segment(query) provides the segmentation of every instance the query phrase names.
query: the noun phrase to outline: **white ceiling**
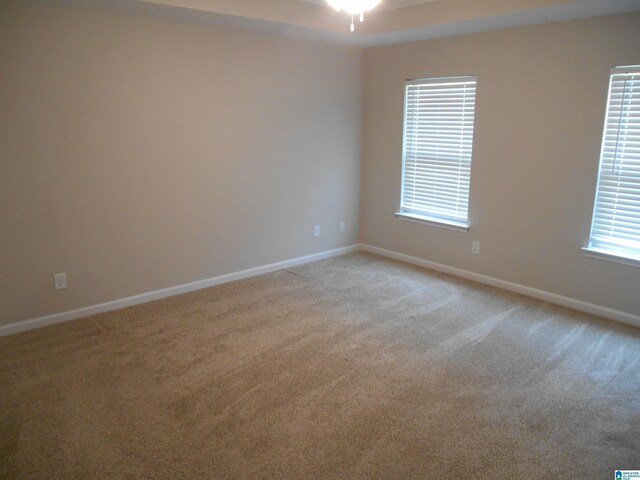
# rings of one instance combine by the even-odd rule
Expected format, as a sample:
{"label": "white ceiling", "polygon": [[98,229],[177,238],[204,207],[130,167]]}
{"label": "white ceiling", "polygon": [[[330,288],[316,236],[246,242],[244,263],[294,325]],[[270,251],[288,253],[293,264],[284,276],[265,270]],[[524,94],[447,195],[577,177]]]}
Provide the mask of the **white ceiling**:
{"label": "white ceiling", "polygon": [[426,39],[536,24],[635,11],[640,11],[640,0],[384,0],[380,7],[368,13],[364,23],[357,24],[355,33],[349,33],[349,20],[346,15],[337,12],[321,0],[30,0],[41,3],[57,4],[217,26],[245,29],[274,34],[299,37],[363,47],[417,41]]}

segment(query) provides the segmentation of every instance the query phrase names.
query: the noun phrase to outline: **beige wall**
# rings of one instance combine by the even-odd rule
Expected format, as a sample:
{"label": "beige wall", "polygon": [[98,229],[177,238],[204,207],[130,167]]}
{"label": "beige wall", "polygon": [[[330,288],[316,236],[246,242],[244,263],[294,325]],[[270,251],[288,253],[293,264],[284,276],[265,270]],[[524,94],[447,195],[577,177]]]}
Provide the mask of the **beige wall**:
{"label": "beige wall", "polygon": [[[418,43],[367,49],[365,60],[365,136],[362,197],[361,239],[369,244],[638,315],[640,311],[640,269],[585,257],[581,249],[588,240],[610,68],[615,65],[640,64],[640,14],[636,13],[426,41]],[[476,123],[470,197],[470,232],[462,233],[405,222],[393,217],[399,205],[401,170],[403,90],[404,79],[451,75],[478,75]],[[471,240],[481,240],[481,255],[471,255]]]}
{"label": "beige wall", "polygon": [[[0,21],[0,325],[89,305],[352,244],[358,240],[358,214],[362,104],[362,52],[351,48],[287,38],[67,8],[1,2]],[[54,291],[52,274],[67,272],[69,289]],[[312,238],[314,224],[322,225],[321,238]],[[338,222],[344,219],[348,231],[338,234]]]}
{"label": "beige wall", "polygon": [[[74,9],[2,1],[0,11],[0,325],[90,305],[355,243],[359,238],[366,243],[639,315],[640,269],[588,258],[580,251],[588,237],[609,71],[612,65],[640,63],[640,13],[472,35],[366,50],[363,74],[360,50],[303,40]],[[461,233],[400,221],[394,217],[400,194],[403,82],[408,78],[475,73],[479,81],[470,210],[471,232]],[[54,291],[52,273],[67,272],[69,289]],[[364,165],[360,165],[361,119],[365,118]],[[471,240],[482,241],[481,256],[470,255]],[[314,239],[311,233],[314,224],[322,225],[322,237]],[[346,220],[347,233],[338,234],[338,221]],[[358,199],[362,208],[358,230]]]}

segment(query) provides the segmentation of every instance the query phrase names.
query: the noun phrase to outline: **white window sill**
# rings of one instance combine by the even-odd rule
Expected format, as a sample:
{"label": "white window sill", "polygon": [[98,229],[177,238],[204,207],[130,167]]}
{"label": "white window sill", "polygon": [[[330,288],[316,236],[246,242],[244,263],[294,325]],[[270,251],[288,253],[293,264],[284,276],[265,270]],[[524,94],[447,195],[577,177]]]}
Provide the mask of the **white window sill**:
{"label": "white window sill", "polygon": [[460,232],[468,232],[469,226],[463,223],[449,222],[444,220],[432,218],[414,214],[398,212],[394,214],[401,220],[402,220],[414,223],[418,223]]}
{"label": "white window sill", "polygon": [[621,256],[620,254],[616,254],[596,249],[592,249],[587,247],[583,247],[582,249],[587,257],[592,258],[608,261],[615,263],[632,266],[640,267],[640,257],[633,257]]}

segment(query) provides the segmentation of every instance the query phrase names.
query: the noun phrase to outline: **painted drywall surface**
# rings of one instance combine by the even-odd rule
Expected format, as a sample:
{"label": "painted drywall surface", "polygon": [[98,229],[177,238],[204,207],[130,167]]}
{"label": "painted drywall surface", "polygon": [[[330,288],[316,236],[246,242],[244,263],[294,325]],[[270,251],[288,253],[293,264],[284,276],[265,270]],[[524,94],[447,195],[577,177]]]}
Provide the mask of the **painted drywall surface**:
{"label": "painted drywall surface", "polygon": [[[402,45],[367,49],[365,57],[365,132],[361,208],[361,240],[372,245],[635,314],[640,314],[640,269],[585,257],[581,249],[588,241],[610,70],[613,65],[640,64],[640,14],[635,13],[485,33]],[[476,120],[470,198],[470,232],[462,233],[402,221],[393,216],[399,205],[401,173],[403,91],[405,79],[452,75],[478,75]],[[481,240],[481,255],[471,255],[471,240]]]}
{"label": "painted drywall surface", "polygon": [[[3,2],[0,14],[0,316],[1,325],[55,313],[356,243],[358,236],[358,216],[362,106],[362,52],[356,49],[274,36],[59,7]],[[67,272],[69,288],[58,292],[53,289],[53,273]],[[315,224],[322,225],[321,238],[312,237]],[[346,221],[346,233],[337,232],[340,220]]]}

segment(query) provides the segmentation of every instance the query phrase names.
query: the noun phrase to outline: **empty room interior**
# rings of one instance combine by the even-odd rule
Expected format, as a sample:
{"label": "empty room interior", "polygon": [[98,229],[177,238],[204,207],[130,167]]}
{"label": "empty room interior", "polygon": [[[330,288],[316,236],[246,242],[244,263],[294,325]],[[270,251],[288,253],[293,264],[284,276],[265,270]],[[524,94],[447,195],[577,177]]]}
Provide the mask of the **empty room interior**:
{"label": "empty room interior", "polygon": [[521,479],[640,479],[640,0],[0,0],[0,479],[434,479],[438,478]]}

